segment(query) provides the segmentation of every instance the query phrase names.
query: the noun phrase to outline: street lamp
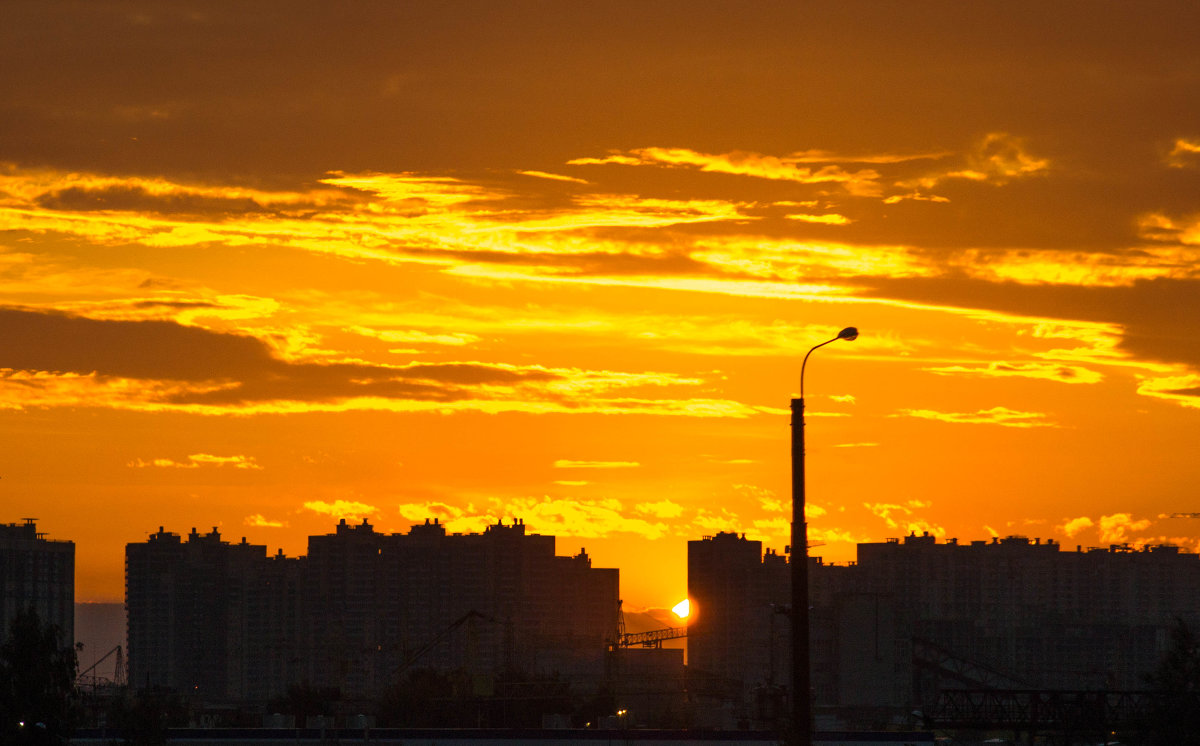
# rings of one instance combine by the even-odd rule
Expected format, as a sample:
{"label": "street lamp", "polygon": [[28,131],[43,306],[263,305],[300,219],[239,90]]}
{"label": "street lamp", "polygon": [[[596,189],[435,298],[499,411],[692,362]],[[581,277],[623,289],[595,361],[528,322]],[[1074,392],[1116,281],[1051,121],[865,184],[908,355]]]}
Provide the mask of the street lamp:
{"label": "street lamp", "polygon": [[792,636],[792,693],[794,742],[800,746],[812,746],[812,726],[810,688],[809,630],[808,551],[807,525],[805,515],[804,375],[808,358],[816,349],[838,340],[854,341],[858,336],[858,328],[848,327],[843,329],[832,339],[812,347],[804,357],[800,377],[800,399],[791,399],[792,520],[791,563]]}

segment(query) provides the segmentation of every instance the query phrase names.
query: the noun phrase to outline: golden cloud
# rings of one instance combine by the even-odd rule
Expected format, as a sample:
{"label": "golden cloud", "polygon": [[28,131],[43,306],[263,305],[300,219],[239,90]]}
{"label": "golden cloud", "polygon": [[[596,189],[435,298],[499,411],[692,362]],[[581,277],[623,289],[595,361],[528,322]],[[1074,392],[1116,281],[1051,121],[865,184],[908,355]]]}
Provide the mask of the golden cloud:
{"label": "golden cloud", "polygon": [[407,503],[398,505],[398,510],[402,517],[413,522],[433,520],[448,523],[463,516],[465,511],[461,508],[442,502],[431,502],[420,503]]}
{"label": "golden cloud", "polygon": [[724,508],[720,508],[720,512],[715,513],[701,508],[691,524],[693,529],[699,533],[709,535],[722,532],[739,533],[744,532],[740,518]]}
{"label": "golden cloud", "polygon": [[766,519],[754,519],[745,532],[746,538],[767,543],[780,543],[790,541],[791,531],[791,523],[783,517],[775,517]]}
{"label": "golden cloud", "polygon": [[843,215],[832,213],[826,214],[791,214],[784,216],[790,220],[794,220],[808,223],[840,226],[844,225],[848,225],[854,221]]}
{"label": "golden cloud", "polygon": [[816,169],[798,165],[804,161],[795,158],[771,156],[750,152],[738,151],[720,154],[709,154],[683,148],[649,147],[630,151],[626,154],[615,154],[602,159],[584,158],[568,161],[572,165],[588,165],[602,163],[618,163],[622,165],[659,165],[673,167],[692,167],[702,171],[748,176],[766,179],[791,181],[807,184],[838,184],[854,195],[877,195],[879,174],[875,170],[866,169],[851,173],[834,164]]}
{"label": "golden cloud", "polygon": [[[1185,246],[1200,246],[1200,215],[1192,215],[1181,217],[1172,217],[1160,212],[1147,214],[1138,218],[1137,225],[1140,237],[1150,241],[1178,244]],[[1195,277],[1197,272],[1194,261],[1198,253],[1192,250],[1182,251],[1177,250],[1163,254],[1164,262],[1179,262],[1181,271],[1189,271],[1188,277]]]}
{"label": "golden cloud", "polygon": [[1196,165],[1200,160],[1200,141],[1186,138],[1177,138],[1171,150],[1167,155],[1165,160],[1168,166],[1175,168],[1182,168]]}
{"label": "golden cloud", "polygon": [[1073,538],[1079,533],[1094,526],[1094,522],[1087,515],[1065,521],[1062,525],[1055,527],[1060,531],[1067,535],[1068,537]]}
{"label": "golden cloud", "polygon": [[984,377],[1018,377],[1057,381],[1063,383],[1096,383],[1104,379],[1102,374],[1083,367],[1049,363],[1032,362],[1024,363],[992,362],[981,367],[963,366],[948,366],[923,368],[923,370],[940,375],[966,375]]}
{"label": "golden cloud", "polygon": [[941,537],[946,536],[946,530],[941,526],[922,519],[911,517],[915,509],[930,508],[931,503],[918,500],[910,500],[906,504],[890,503],[863,503],[864,507],[872,513],[883,520],[889,528],[907,533],[919,532]]}
{"label": "golden cloud", "polygon": [[530,176],[538,178],[584,184],[589,184],[586,180],[580,178],[534,170],[523,170],[516,172],[522,175]]}
{"label": "golden cloud", "polygon": [[338,499],[331,503],[323,501],[310,501],[303,503],[303,508],[309,511],[355,522],[368,516],[373,515],[379,512],[378,508],[361,502]]}
{"label": "golden cloud", "polygon": [[[1011,282],[1026,285],[1063,285],[1101,287],[1131,287],[1137,282],[1162,278],[1175,279],[1192,279],[1200,275],[1195,263],[1200,257],[1200,251],[1183,248],[1142,247],[1134,250],[1110,253],[1095,253],[1064,251],[986,250],[971,249],[955,252],[945,259],[941,270],[954,269],[973,279],[989,282]],[[1139,224],[1143,237],[1152,240],[1191,242],[1200,244],[1200,229],[1196,225],[1180,226],[1162,216],[1141,217]]]}
{"label": "golden cloud", "polygon": [[818,544],[848,543],[852,544],[865,543],[872,540],[867,536],[855,534],[846,529],[813,527],[809,526],[808,533],[811,545]]}
{"label": "golden cloud", "polygon": [[481,511],[469,506],[465,509],[438,502],[404,504],[400,506],[401,515],[411,521],[439,518],[449,532],[479,532],[503,520],[521,520],[529,531],[562,537],[583,538],[602,538],[617,534],[632,534],[655,540],[667,535],[668,528],[665,524],[624,516],[620,502],[615,500],[569,500],[547,497],[537,498],[518,498],[507,501],[493,500],[494,507]]}
{"label": "golden cloud", "polygon": [[956,413],[922,409],[904,409],[891,417],[911,417],[957,424],[986,424],[1020,428],[1045,427],[1058,427],[1054,423],[1046,420],[1046,415],[1042,413],[1023,412],[999,406],[973,413]]}
{"label": "golden cloud", "polygon": [[907,189],[930,190],[944,180],[964,180],[1003,185],[1013,180],[1043,173],[1049,168],[1049,159],[1030,156],[1024,139],[1007,133],[996,132],[985,135],[966,155],[964,168],[947,171],[915,179],[898,182],[897,186]]}
{"label": "golden cloud", "polygon": [[791,502],[784,503],[774,491],[753,485],[741,484],[734,484],[733,489],[740,497],[754,499],[762,510],[769,512],[784,512],[788,510]]}
{"label": "golden cloud", "polygon": [[253,527],[272,528],[283,528],[288,526],[287,521],[278,521],[267,519],[261,514],[255,514],[244,518],[245,525]]}
{"label": "golden cloud", "polygon": [[1100,542],[1111,544],[1122,544],[1129,540],[1127,532],[1145,531],[1152,523],[1151,519],[1134,520],[1130,513],[1117,513],[1111,515],[1103,516],[1099,519],[1098,526]]}
{"label": "golden cloud", "polygon": [[1200,374],[1186,372],[1173,375],[1150,377],[1143,377],[1139,382],[1137,390],[1138,394],[1166,400],[1191,408],[1200,408]]}
{"label": "golden cloud", "polygon": [[554,468],[573,469],[581,468],[592,469],[614,469],[635,468],[640,466],[639,462],[627,461],[609,461],[579,460],[559,459],[554,462]]}
{"label": "golden cloud", "polygon": [[636,512],[655,516],[661,518],[676,518],[683,514],[683,507],[680,505],[669,500],[661,500],[654,502],[640,503],[635,506]]}
{"label": "golden cloud", "polygon": [[419,330],[405,330],[379,329],[360,326],[353,326],[346,330],[362,336],[375,338],[388,343],[448,346],[468,346],[480,341],[479,337],[473,334],[458,332],[433,333]]}
{"label": "golden cloud", "polygon": [[[354,361],[327,363],[282,360],[268,344],[247,335],[218,333],[161,321],[110,321],[0,307],[0,326],[37,341],[10,350],[6,357],[12,367],[0,370],[0,407],[17,408],[32,406],[80,406],[157,411],[184,411],[202,414],[240,414],[370,410],[395,411],[516,411],[546,413],[657,413],[676,416],[748,417],[760,410],[736,402],[710,399],[636,398],[614,395],[633,388],[691,387],[702,384],[704,379],[654,372],[565,369],[467,361],[388,365]],[[131,354],[130,350],[145,350],[145,355]]]}
{"label": "golden cloud", "polygon": [[166,458],[158,458],[147,461],[139,458],[129,462],[128,466],[136,468],[145,468],[149,467],[194,469],[206,465],[219,466],[230,466],[236,469],[259,470],[263,469],[254,458],[242,455],[228,456],[218,456],[201,453],[188,456],[186,460],[181,462]]}

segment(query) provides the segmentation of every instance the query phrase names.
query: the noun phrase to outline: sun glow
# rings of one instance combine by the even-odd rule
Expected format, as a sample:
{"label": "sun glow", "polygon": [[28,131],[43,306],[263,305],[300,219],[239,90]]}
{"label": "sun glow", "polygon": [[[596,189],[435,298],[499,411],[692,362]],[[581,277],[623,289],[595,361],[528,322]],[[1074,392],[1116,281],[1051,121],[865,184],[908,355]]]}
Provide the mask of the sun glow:
{"label": "sun glow", "polygon": [[689,599],[685,598],[673,607],[672,610],[680,619],[684,619],[688,618],[691,612]]}

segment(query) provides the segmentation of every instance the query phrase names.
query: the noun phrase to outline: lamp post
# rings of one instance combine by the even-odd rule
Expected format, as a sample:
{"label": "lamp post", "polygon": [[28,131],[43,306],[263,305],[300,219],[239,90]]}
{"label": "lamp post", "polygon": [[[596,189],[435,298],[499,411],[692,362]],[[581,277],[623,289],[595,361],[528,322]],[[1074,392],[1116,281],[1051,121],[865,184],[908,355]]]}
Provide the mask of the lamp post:
{"label": "lamp post", "polygon": [[792,693],[794,742],[800,746],[812,746],[812,726],[810,688],[809,605],[808,576],[808,535],[805,514],[804,373],[808,358],[816,349],[838,340],[854,341],[859,334],[855,326],[843,329],[832,339],[812,347],[804,357],[800,377],[800,399],[791,399],[792,525],[791,555],[792,645]]}

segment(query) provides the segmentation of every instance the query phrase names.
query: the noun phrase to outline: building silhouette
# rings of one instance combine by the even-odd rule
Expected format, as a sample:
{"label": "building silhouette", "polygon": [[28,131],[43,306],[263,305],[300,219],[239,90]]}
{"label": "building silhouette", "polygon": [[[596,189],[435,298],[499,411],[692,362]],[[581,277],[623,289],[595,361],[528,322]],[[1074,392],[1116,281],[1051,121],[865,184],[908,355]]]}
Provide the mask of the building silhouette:
{"label": "building silhouette", "polygon": [[790,627],[786,613],[790,604],[790,583],[786,559],[769,550],[764,555],[761,542],[724,532],[688,543],[688,597],[692,604],[688,625],[689,688],[697,697],[710,701],[710,706],[699,711],[709,715],[708,725],[734,727],[740,724],[763,727],[773,716],[772,710],[762,706],[790,680]]}
{"label": "building silhouette", "polygon": [[[874,725],[901,722],[913,711],[933,706],[941,692],[952,689],[1139,690],[1167,647],[1171,627],[1179,620],[1200,628],[1200,557],[1173,546],[1083,548],[1065,552],[1057,542],[1014,536],[966,543],[913,534],[903,538],[859,545],[856,563],[835,566],[810,557],[811,672],[815,712],[830,724]],[[786,680],[790,649],[786,615],[770,615],[767,609],[791,603],[786,560],[737,535],[723,533],[689,543],[689,596],[696,601],[696,615],[689,625],[689,677],[694,683],[708,677],[727,681],[723,693],[712,687],[710,711],[726,728],[741,722],[768,728],[778,708],[771,696]]]}
{"label": "building silhouette", "polygon": [[74,643],[74,569],[75,547],[73,542],[46,539],[45,534],[37,531],[35,519],[25,519],[23,524],[0,524],[0,581],[2,588],[0,595],[0,643],[7,639],[13,619],[21,612],[31,608],[36,612],[42,621],[59,627],[62,644],[72,647]]}
{"label": "building silhouette", "polygon": [[379,534],[367,521],[354,525],[341,520],[333,534],[310,537],[306,557],[267,556],[264,546],[223,542],[217,529],[203,536],[193,531],[186,539],[161,529],[144,543],[127,545],[126,566],[130,682],[137,687],[156,686],[199,696],[210,702],[261,702],[283,696],[293,683],[336,689],[347,699],[373,699],[414,666],[467,675],[478,693],[487,693],[498,673],[602,677],[604,643],[617,637],[618,570],[593,568],[587,553],[557,557],[554,537],[527,533],[523,522],[491,525],[482,534],[449,534],[438,521],[415,526],[406,534]]}

